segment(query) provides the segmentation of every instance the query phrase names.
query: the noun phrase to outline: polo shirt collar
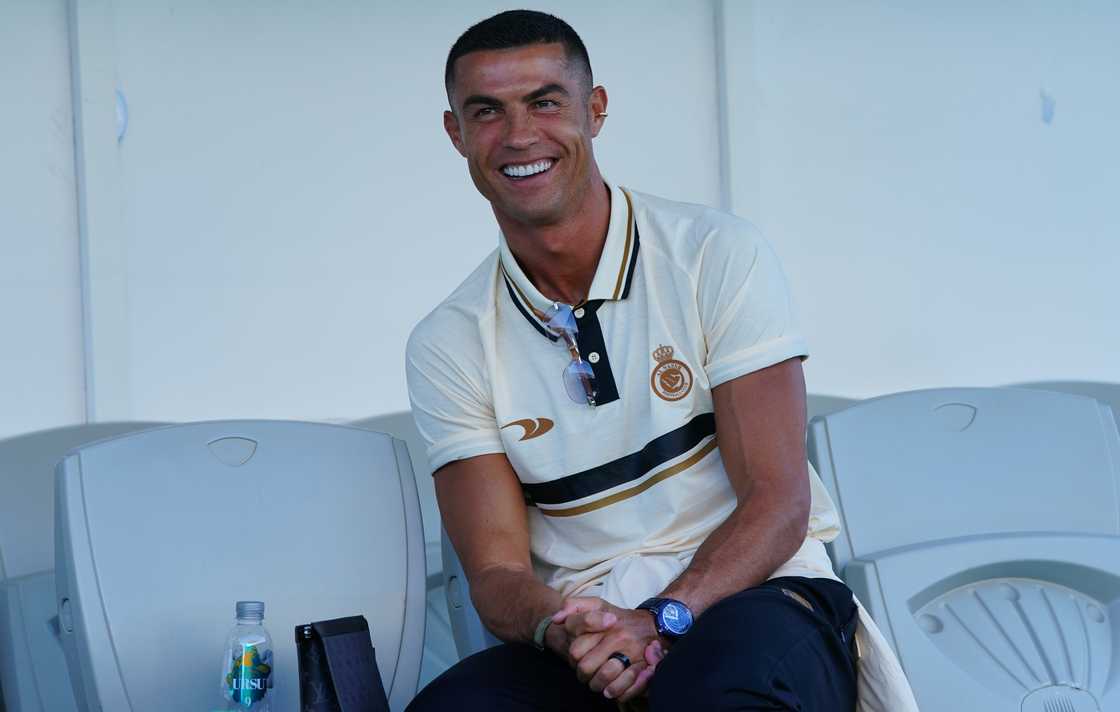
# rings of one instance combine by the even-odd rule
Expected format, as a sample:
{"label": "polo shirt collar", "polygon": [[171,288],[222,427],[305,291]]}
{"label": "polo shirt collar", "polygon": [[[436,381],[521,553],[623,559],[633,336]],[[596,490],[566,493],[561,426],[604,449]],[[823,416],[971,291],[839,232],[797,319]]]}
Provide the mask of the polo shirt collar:
{"label": "polo shirt collar", "polygon": [[[585,302],[625,299],[628,295],[636,264],[639,245],[632,201],[628,192],[623,187],[611,185],[611,211],[606,239],[587,298]],[[536,288],[522,270],[509,247],[504,234],[500,233],[500,269],[507,288],[518,307],[528,318],[530,314],[539,321],[543,321],[544,315],[553,303]]]}

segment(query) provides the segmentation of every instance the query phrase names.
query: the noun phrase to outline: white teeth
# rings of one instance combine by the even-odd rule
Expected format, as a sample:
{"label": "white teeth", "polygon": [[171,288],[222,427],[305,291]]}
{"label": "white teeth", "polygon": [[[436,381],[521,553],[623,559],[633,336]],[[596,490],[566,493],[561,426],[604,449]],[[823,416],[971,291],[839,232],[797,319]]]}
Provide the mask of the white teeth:
{"label": "white teeth", "polygon": [[553,165],[553,160],[545,159],[531,164],[523,165],[508,165],[500,169],[504,174],[511,177],[525,177],[537,174],[546,171]]}

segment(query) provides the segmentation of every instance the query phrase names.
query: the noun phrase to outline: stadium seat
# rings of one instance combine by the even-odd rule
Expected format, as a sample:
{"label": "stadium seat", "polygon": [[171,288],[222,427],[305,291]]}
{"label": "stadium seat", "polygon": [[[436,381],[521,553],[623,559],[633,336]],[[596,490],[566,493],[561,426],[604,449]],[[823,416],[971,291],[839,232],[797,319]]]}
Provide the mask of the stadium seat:
{"label": "stadium seat", "polygon": [[430,468],[427,463],[426,448],[409,411],[400,411],[370,417],[350,422],[350,425],[388,434],[406,442],[411,455],[424,526],[426,559],[428,575],[426,596],[427,600],[423,655],[419,683],[421,689],[429,682],[451,666],[458,658],[447,606],[441,556],[441,525]]}
{"label": "stadium seat", "polygon": [[236,600],[264,600],[266,625],[274,639],[273,712],[295,712],[299,699],[294,634],[297,624],[359,614],[368,620],[381,676],[393,711],[402,710],[415,694],[423,642],[425,571],[421,515],[410,461],[404,443],[381,433],[337,425],[274,421],[228,421],[175,425],[108,440],[74,451],[57,470],[56,584],[62,640],[79,709],[123,712],[156,709],[210,710],[219,707],[220,656]]}
{"label": "stadium seat", "polygon": [[809,455],[842,513],[845,530],[829,549],[837,570],[865,604],[900,657],[922,709],[967,712],[1095,712],[1120,709],[1120,692],[1115,685],[1120,626],[1113,603],[1120,598],[1120,436],[1111,410],[1092,398],[1039,390],[993,388],[914,391],[870,400],[813,420],[809,428]]}
{"label": "stadium seat", "polygon": [[75,425],[30,433],[0,441],[0,709],[9,712],[69,712],[76,709],[70,688],[58,631],[54,584],[54,467],[69,450],[103,439],[160,425],[160,423],[125,422]]}

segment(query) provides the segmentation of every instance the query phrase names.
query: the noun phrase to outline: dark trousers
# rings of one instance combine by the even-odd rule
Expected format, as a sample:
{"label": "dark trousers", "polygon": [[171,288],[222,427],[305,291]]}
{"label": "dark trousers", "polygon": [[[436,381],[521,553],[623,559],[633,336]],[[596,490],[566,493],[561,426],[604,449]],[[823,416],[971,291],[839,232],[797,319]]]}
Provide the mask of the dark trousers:
{"label": "dark trousers", "polygon": [[[648,689],[651,712],[697,710],[796,710],[800,712],[853,712],[857,695],[853,637],[858,613],[850,589],[836,581],[783,576],[726,598],[698,617],[691,631],[673,646],[658,667]],[[617,712],[617,703],[591,691],[577,679],[573,670],[557,655],[520,644],[506,644],[485,650],[461,661],[425,687],[408,707],[409,712],[472,710],[515,711],[544,710]]]}

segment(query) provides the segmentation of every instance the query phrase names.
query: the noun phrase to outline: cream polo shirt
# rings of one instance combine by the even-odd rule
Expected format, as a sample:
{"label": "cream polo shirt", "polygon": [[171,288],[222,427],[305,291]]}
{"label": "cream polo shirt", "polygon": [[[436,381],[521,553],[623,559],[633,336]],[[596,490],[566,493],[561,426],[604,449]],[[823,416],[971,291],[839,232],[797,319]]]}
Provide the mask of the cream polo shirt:
{"label": "cream polo shirt", "polygon": [[[711,389],[732,379],[808,353],[796,323],[784,275],[771,248],[749,222],[706,207],[669,201],[612,186],[608,233],[587,300],[576,309],[579,351],[594,370],[598,394],[595,407],[569,400],[561,376],[571,359],[567,349],[546,331],[541,320],[551,304],[527,278],[500,234],[498,249],[414,329],[407,346],[406,367],[412,411],[434,472],[451,461],[492,453],[505,453],[519,479],[528,509],[531,556],[538,577],[564,595],[596,595],[629,609],[661,591],[686,568],[697,548],[737,505],[716,441]],[[860,712],[905,712],[917,709],[899,664],[870,617],[861,609]],[[839,534],[839,517],[826,489],[810,465],[811,510],[807,536],[800,550],[773,574],[836,578],[823,544]]]}
{"label": "cream polo shirt", "polygon": [[[706,207],[672,202],[612,187],[610,223],[604,247],[586,302],[576,310],[580,353],[594,370],[599,394],[595,407],[569,400],[560,375],[571,359],[568,352],[542,325],[543,314],[552,304],[530,283],[501,235],[498,248],[460,287],[416,327],[407,350],[407,368],[412,408],[434,470],[451,461],[487,453],[505,453],[519,478],[529,511],[532,559],[539,577],[566,596],[600,586],[594,593],[630,608],[655,593],[682,571],[699,545],[737,504],[716,441],[711,389],[736,377],[809,353],[794,319],[786,282],[774,253],[752,224]],[[829,563],[822,544],[838,533],[838,515],[818,477],[810,471],[812,506],[807,545],[775,575],[804,575]]]}

